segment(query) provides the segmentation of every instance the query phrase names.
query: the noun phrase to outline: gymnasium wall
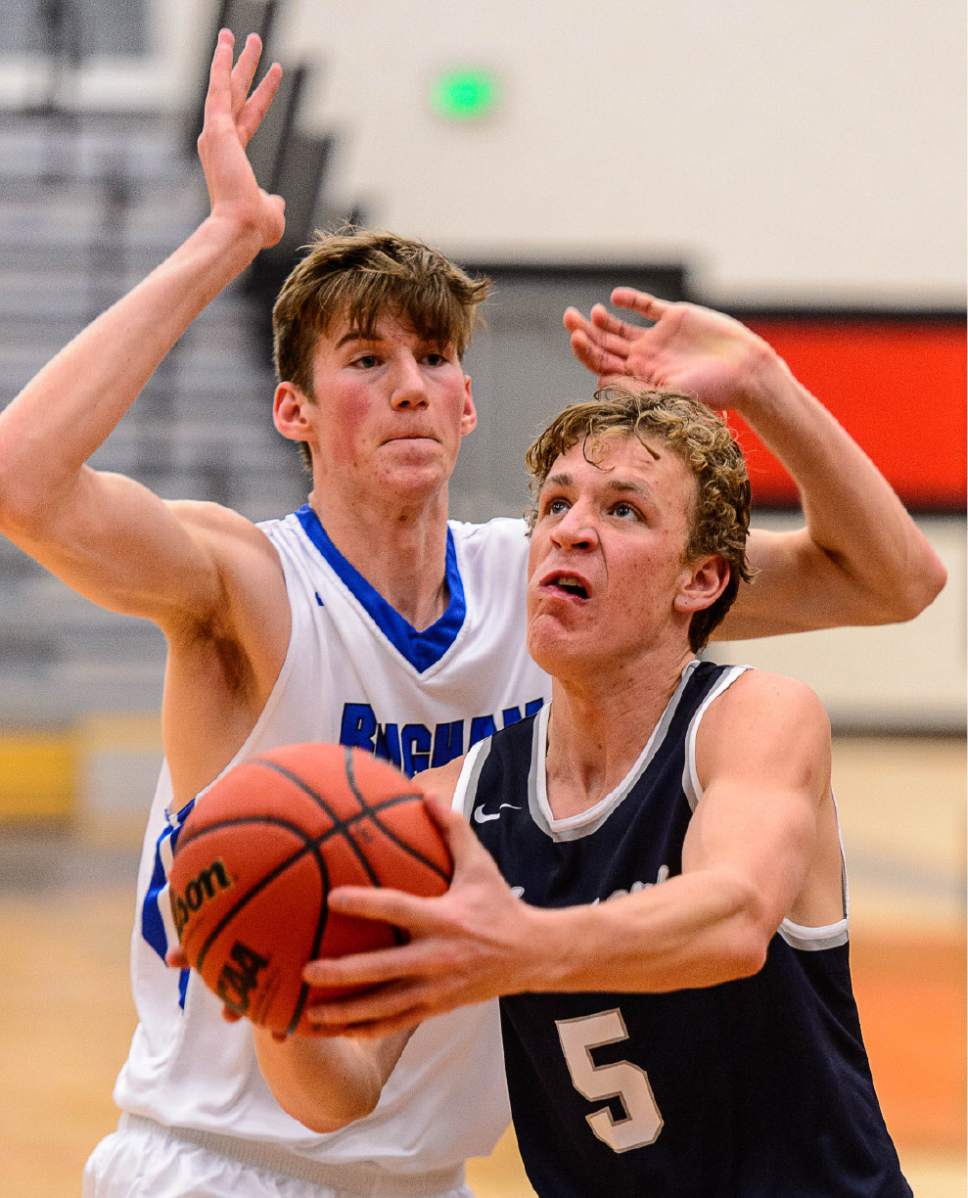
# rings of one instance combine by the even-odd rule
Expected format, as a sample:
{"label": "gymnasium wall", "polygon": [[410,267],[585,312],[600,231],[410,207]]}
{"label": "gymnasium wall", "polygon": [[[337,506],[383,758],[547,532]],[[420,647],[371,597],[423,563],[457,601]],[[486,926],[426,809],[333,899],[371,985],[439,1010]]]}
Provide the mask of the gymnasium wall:
{"label": "gymnasium wall", "polygon": [[[965,9],[960,0],[819,0],[807,6],[764,0],[682,0],[674,5],[651,0],[462,0],[289,0],[282,11],[274,52],[285,61],[322,64],[307,97],[306,126],[341,134],[336,189],[350,202],[362,200],[382,224],[433,239],[462,255],[690,262],[701,291],[725,301],[876,304],[911,307],[959,305],[962,301],[964,252]],[[82,73],[78,96],[86,104],[183,107],[197,77],[215,0],[148,0],[149,55],[90,62]],[[495,111],[478,122],[446,122],[433,112],[427,99],[434,75],[458,64],[493,71],[500,88]],[[0,101],[17,95],[31,66],[8,57],[0,74]]]}

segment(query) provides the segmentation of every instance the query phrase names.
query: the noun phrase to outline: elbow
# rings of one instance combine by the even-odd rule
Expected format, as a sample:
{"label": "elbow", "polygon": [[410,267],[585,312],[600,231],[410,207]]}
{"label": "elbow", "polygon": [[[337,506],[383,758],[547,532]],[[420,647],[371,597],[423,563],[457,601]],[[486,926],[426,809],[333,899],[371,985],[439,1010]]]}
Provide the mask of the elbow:
{"label": "elbow", "polygon": [[340,1103],[338,1106],[323,1110],[297,1103],[280,1102],[280,1106],[293,1118],[315,1134],[329,1134],[343,1129],[372,1113],[376,1106],[376,1100],[369,1102]]}
{"label": "elbow", "polygon": [[947,571],[942,561],[930,547],[926,546],[924,552],[914,561],[909,564],[903,575],[890,590],[886,589],[873,599],[870,623],[886,624],[907,622],[916,618],[937,598],[947,582]]}
{"label": "elbow", "polygon": [[923,612],[938,596],[946,584],[948,576],[946,567],[933,549],[927,547],[922,559],[910,572],[911,576],[904,610],[897,620],[902,621],[911,620]]}
{"label": "elbow", "polygon": [[762,896],[752,884],[745,881],[737,884],[728,932],[722,937],[724,980],[736,980],[756,975],[765,965],[771,941],[777,925]]}
{"label": "elbow", "polygon": [[371,1114],[376,1107],[382,1090],[378,1084],[368,1085],[357,1085],[328,1095],[325,1106],[304,1093],[296,1097],[278,1093],[274,1095],[282,1108],[293,1118],[315,1134],[329,1134],[343,1129]]}

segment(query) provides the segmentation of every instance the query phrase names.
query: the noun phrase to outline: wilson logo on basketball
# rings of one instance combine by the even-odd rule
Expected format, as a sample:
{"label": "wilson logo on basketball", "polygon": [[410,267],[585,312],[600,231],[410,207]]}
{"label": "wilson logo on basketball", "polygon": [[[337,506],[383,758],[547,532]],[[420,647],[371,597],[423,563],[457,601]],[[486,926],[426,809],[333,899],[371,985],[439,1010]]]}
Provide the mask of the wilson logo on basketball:
{"label": "wilson logo on basketball", "polygon": [[176,929],[179,937],[191,916],[199,910],[218,893],[230,889],[233,882],[222,859],[216,859],[188,882],[181,893],[171,889],[171,906]]}

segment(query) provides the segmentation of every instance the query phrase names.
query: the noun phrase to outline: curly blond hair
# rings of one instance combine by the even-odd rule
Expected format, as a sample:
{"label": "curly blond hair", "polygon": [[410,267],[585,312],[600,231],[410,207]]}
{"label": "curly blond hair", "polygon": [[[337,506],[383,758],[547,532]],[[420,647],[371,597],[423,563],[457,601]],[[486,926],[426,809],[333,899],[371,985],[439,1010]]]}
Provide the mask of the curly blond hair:
{"label": "curly blond hair", "polygon": [[[749,582],[753,575],[746,558],[751,490],[743,453],[722,417],[691,396],[655,390],[634,390],[611,386],[596,392],[593,400],[571,404],[560,413],[529,447],[524,461],[531,476],[531,492],[535,501],[556,459],[580,442],[587,460],[589,443],[608,436],[634,435],[644,442],[648,437],[660,440],[683,460],[697,480],[697,496],[683,559],[689,561],[712,553],[720,556],[730,565],[730,578],[724,591],[710,607],[693,615],[688,633],[693,652],[702,648],[734,602],[741,579]],[[533,529],[537,512],[533,506],[528,520]]]}

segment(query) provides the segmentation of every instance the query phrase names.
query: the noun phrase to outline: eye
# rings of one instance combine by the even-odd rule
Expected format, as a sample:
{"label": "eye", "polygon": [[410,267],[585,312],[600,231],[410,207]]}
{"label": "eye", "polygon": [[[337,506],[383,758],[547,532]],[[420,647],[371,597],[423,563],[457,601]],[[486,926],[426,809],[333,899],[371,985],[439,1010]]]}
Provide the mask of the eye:
{"label": "eye", "polygon": [[613,505],[611,510],[612,514],[623,520],[637,520],[641,518],[640,514],[636,508],[628,502],[620,501]]}
{"label": "eye", "polygon": [[543,503],[541,507],[541,514],[549,516],[559,516],[564,514],[568,509],[569,505],[567,500],[561,497],[549,497]]}
{"label": "eye", "polygon": [[437,367],[449,364],[449,359],[445,353],[438,351],[432,351],[425,355],[424,360],[430,367]]}
{"label": "eye", "polygon": [[379,365],[380,359],[374,354],[368,353],[358,355],[358,356],[352,359],[351,364],[353,367],[361,369],[369,369]]}

